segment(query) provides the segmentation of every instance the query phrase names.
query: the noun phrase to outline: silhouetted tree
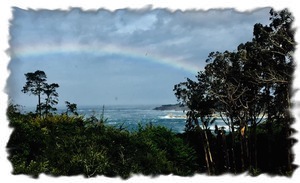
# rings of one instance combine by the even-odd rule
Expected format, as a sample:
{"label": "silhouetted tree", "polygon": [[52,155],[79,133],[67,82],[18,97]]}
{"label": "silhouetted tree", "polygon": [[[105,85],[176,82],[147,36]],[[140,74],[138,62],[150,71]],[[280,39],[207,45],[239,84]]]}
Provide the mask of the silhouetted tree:
{"label": "silhouetted tree", "polygon": [[208,131],[210,131],[208,128],[209,124],[211,124],[216,120],[213,118],[215,101],[214,101],[209,94],[209,86],[207,82],[207,79],[205,74],[200,71],[197,77],[198,82],[193,81],[189,79],[185,82],[175,85],[174,88],[175,94],[178,100],[182,105],[186,105],[189,109],[186,114],[187,118],[186,131],[195,131],[193,130],[199,131],[202,137],[203,150],[204,150],[208,174],[215,174],[215,164],[213,156],[211,151],[210,144],[208,137]]}
{"label": "silhouetted tree", "polygon": [[[239,45],[237,51],[231,52],[227,51],[223,52],[213,52],[209,54],[207,61],[208,63],[203,72],[199,72],[197,78],[206,78],[205,82],[207,86],[203,87],[203,80],[193,81],[189,79],[185,82],[175,85],[174,91],[177,98],[187,103],[191,110],[186,114],[191,116],[187,121],[187,126],[192,129],[199,125],[198,119],[201,115],[198,106],[206,106],[206,111],[212,107],[203,103],[207,97],[214,101],[213,111],[219,112],[222,119],[229,127],[231,138],[230,144],[231,160],[233,171],[236,172],[237,167],[236,160],[239,160],[242,172],[250,163],[250,169],[257,170],[257,144],[256,129],[258,124],[262,122],[265,114],[267,114],[266,126],[268,134],[268,153],[273,154],[271,149],[273,138],[272,133],[272,124],[275,122],[283,124],[286,136],[286,172],[292,171],[292,159],[291,148],[294,142],[290,137],[292,131],[290,127],[292,120],[290,113],[291,103],[291,93],[292,77],[295,65],[292,55],[295,49],[294,32],[292,28],[293,17],[287,9],[277,12],[272,9],[270,13],[271,24],[264,26],[258,23],[254,25],[253,36],[252,41]],[[271,170],[273,158],[269,155],[269,167]],[[216,128],[217,134],[221,135],[220,130]],[[239,143],[240,149],[235,145]],[[236,152],[241,153],[236,156]]]}
{"label": "silhouetted tree", "polygon": [[44,71],[43,71],[38,70],[33,73],[30,72],[25,74],[26,80],[27,80],[25,85],[22,90],[22,92],[32,94],[38,96],[38,102],[37,106],[36,111],[40,116],[42,115],[41,100],[41,95],[43,94],[45,82],[46,82],[46,75]]}
{"label": "silhouetted tree", "polygon": [[66,115],[70,114],[68,113],[70,112],[77,116],[78,115],[77,110],[77,104],[68,102],[69,101],[65,101],[66,106],[67,108]]}
{"label": "silhouetted tree", "polygon": [[[56,90],[59,86],[58,84],[54,83],[50,84],[46,83],[47,79],[47,77],[44,71],[42,71],[38,70],[33,73],[30,72],[25,74],[26,80],[27,80],[25,85],[22,90],[22,92],[32,94],[38,96],[38,102],[36,111],[40,117],[41,116],[43,112],[45,115],[48,115],[50,111],[55,111],[56,109],[57,108],[52,107],[58,103],[58,94]],[[41,98],[44,94],[46,95],[45,99],[45,103],[41,103]]]}
{"label": "silhouetted tree", "polygon": [[43,109],[46,116],[48,115],[50,111],[55,111],[58,110],[54,107],[52,107],[58,103],[58,92],[57,94],[56,90],[59,86],[59,85],[55,83],[50,84],[45,83],[43,90],[44,94],[46,94],[45,102],[42,106]]}
{"label": "silhouetted tree", "polygon": [[[292,120],[289,109],[291,109],[291,94],[292,78],[295,66],[293,55],[295,48],[294,29],[292,29],[292,25],[294,18],[287,9],[277,12],[271,9],[270,13],[271,17],[270,16],[271,24],[264,26],[261,24],[255,24],[253,33],[254,37],[252,41],[240,46],[246,53],[249,64],[257,65],[256,72],[250,72],[248,73],[254,80],[257,85],[261,85],[268,115],[267,126],[269,138],[269,144],[271,144],[272,138],[272,121],[279,121],[283,119],[287,141],[287,166],[290,171],[291,169],[291,151],[292,141],[289,139],[291,134],[290,123],[291,125]],[[269,165],[270,169],[272,166],[272,160],[270,156]],[[272,152],[269,145],[268,152]]]}

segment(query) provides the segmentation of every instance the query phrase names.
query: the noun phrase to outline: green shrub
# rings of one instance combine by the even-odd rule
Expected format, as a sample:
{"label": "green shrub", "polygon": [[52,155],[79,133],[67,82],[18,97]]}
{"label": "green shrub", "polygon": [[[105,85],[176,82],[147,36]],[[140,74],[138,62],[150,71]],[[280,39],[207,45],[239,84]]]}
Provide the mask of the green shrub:
{"label": "green shrub", "polygon": [[135,173],[149,175],[169,174],[186,175],[190,175],[194,173],[196,168],[195,157],[195,151],[189,147],[174,133],[163,127],[140,127],[138,131],[134,132],[130,132],[118,129],[110,126],[106,126],[102,123],[93,123],[89,119],[85,120],[81,117],[76,116],[71,117],[66,115],[50,115],[44,118],[28,115],[23,115],[19,114],[12,117],[10,123],[13,124],[14,130],[7,145],[10,153],[9,158],[14,168],[14,174],[25,174],[32,175],[36,177],[41,173],[45,173],[57,176],[64,175],[75,175],[82,174],[88,177],[97,175],[114,176],[120,176],[123,178],[129,178],[131,174]]}

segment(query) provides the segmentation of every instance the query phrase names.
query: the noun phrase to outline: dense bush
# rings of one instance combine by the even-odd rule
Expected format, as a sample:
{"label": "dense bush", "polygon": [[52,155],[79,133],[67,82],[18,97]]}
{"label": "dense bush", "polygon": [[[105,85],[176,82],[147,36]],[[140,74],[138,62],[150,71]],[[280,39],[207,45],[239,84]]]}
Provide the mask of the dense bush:
{"label": "dense bush", "polygon": [[140,127],[138,131],[134,132],[130,132],[112,127],[105,126],[101,120],[84,119],[78,116],[72,117],[65,115],[50,115],[44,118],[16,113],[9,113],[10,124],[14,129],[7,145],[9,152],[9,159],[14,167],[13,174],[27,174],[36,177],[41,173],[44,173],[57,176],[62,175],[75,175],[82,174],[87,177],[99,175],[112,176],[120,176],[127,179],[132,173],[148,175],[170,174],[185,175],[191,175],[196,172],[198,166],[195,160],[196,154],[194,150],[186,145],[182,140],[169,130],[163,127]]}

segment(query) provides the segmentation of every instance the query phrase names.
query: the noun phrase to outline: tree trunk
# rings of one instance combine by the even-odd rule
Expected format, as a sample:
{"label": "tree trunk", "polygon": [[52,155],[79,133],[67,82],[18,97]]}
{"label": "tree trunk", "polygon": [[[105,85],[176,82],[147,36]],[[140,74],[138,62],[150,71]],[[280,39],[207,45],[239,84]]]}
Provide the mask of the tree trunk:
{"label": "tree trunk", "polygon": [[213,174],[215,173],[214,169],[215,163],[214,163],[210,148],[209,140],[208,138],[206,129],[205,128],[204,132],[206,144],[205,146],[206,146],[209,159],[209,161],[211,169],[211,173]]}
{"label": "tree trunk", "polygon": [[[250,158],[249,153],[250,155],[249,150],[249,138],[247,134],[245,137],[245,149],[246,153],[245,157],[246,155],[245,159],[247,160],[246,163],[246,167],[249,168],[250,160]],[[246,129],[248,132],[248,128],[246,125]]]}
{"label": "tree trunk", "polygon": [[[267,83],[266,89],[266,93],[267,99],[266,104],[267,102],[267,109],[268,115],[266,124],[267,132],[268,150],[267,150],[269,155],[273,154],[272,153],[272,144],[273,134],[272,125],[271,110],[271,106],[270,102],[271,98],[270,93],[270,87]],[[273,160],[271,156],[269,156],[268,159],[268,169],[271,170],[273,166],[272,160],[273,162]]]}
{"label": "tree trunk", "polygon": [[213,173],[211,170],[211,165],[209,156],[208,151],[207,144],[207,140],[205,135],[202,134],[206,133],[203,131],[206,131],[202,129],[200,132],[201,134],[202,144],[205,156],[205,158],[207,169],[208,175],[212,175]]}
{"label": "tree trunk", "polygon": [[233,117],[230,118],[231,122],[231,129],[232,137],[231,135],[232,139],[231,151],[232,155],[232,165],[234,174],[236,174],[236,169],[235,154],[235,139],[234,128]]}
{"label": "tree trunk", "polygon": [[249,153],[249,164],[251,172],[253,170],[257,170],[258,167],[257,162],[257,141],[256,128],[256,124],[254,121],[251,126],[249,141],[250,146]]}
{"label": "tree trunk", "polygon": [[230,171],[230,167],[229,154],[226,141],[226,135],[224,129],[222,132],[222,138],[223,148],[223,152],[224,156],[225,164],[227,171]]}
{"label": "tree trunk", "polygon": [[284,112],[285,116],[285,131],[287,143],[286,147],[287,153],[287,170],[288,172],[292,171],[292,155],[291,151],[292,145],[292,139],[290,139],[291,133],[290,127],[292,118],[291,119],[290,112],[290,102],[289,89],[290,88],[286,87],[286,91],[287,107]]}
{"label": "tree trunk", "polygon": [[38,96],[38,107],[37,111],[40,117],[41,117],[42,114],[41,109],[41,97],[39,93]]}
{"label": "tree trunk", "polygon": [[241,171],[244,171],[245,170],[244,155],[244,144],[243,146],[244,142],[244,138],[241,134],[240,141],[241,155]]}
{"label": "tree trunk", "polygon": [[206,146],[204,142],[203,143],[203,148],[204,150],[206,163],[207,167],[208,175],[212,175],[210,164],[208,156],[207,150],[205,146]]}
{"label": "tree trunk", "polygon": [[45,110],[44,108],[45,112],[45,116],[47,117],[49,112],[49,107],[48,109],[49,102],[49,98],[47,98],[46,101],[45,106]]}

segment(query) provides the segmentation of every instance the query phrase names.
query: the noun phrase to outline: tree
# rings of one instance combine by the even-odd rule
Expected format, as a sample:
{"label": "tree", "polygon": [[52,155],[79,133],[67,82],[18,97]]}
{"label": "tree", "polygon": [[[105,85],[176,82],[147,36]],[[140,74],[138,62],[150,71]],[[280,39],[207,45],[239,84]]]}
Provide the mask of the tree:
{"label": "tree", "polygon": [[70,112],[77,116],[78,115],[77,110],[77,104],[68,102],[69,101],[65,101],[65,103],[67,107],[66,115],[70,114],[68,113]]}
{"label": "tree", "polygon": [[[251,166],[255,169],[257,168],[257,149],[256,128],[267,112],[268,118],[266,123],[269,140],[268,146],[271,147],[272,131],[272,122],[283,123],[287,141],[286,145],[287,163],[286,167],[288,172],[292,170],[291,158],[292,160],[291,148],[294,142],[290,137],[292,131],[290,127],[292,120],[289,109],[291,108],[291,93],[292,77],[295,65],[292,55],[295,49],[294,32],[292,28],[293,17],[287,9],[277,12],[272,9],[270,13],[271,24],[264,26],[260,24],[255,24],[253,34],[254,38],[245,44],[240,44],[236,52],[214,52],[210,53],[207,60],[207,64],[204,71],[198,73],[198,78],[205,77],[206,87],[202,85],[203,81],[199,80],[196,82],[189,79],[185,82],[175,85],[176,97],[187,103],[190,109],[187,114],[192,116],[187,120],[187,125],[193,128],[198,125],[198,119],[201,115],[197,107],[203,105],[203,103],[208,96],[216,102],[212,110],[219,112],[221,117],[228,126],[231,134],[231,157],[232,167],[236,173],[236,159],[235,154],[238,150],[235,144],[240,144],[240,164],[243,171],[248,158]],[[250,132],[247,131],[250,123]],[[269,153],[272,153],[270,148],[268,148]],[[205,92],[199,88],[205,88]],[[251,145],[248,149],[248,141]],[[247,135],[250,134],[249,142]],[[206,104],[208,109],[211,107]],[[269,162],[274,161],[270,158]]]}
{"label": "tree", "polygon": [[[208,138],[209,124],[211,124],[216,120],[213,118],[214,110],[214,105],[215,105],[214,101],[211,97],[208,92],[209,85],[207,83],[207,78],[203,72],[199,72],[197,78],[198,82],[193,81],[189,79],[185,82],[175,85],[174,88],[175,94],[179,102],[183,105],[187,105],[190,110],[186,113],[187,117],[186,131],[190,131],[194,131],[192,130],[200,131],[202,138],[201,136],[204,151],[208,174],[210,175],[215,173],[215,164],[213,156],[211,152],[210,143]],[[199,125],[199,118],[201,123]]]}
{"label": "tree", "polygon": [[25,74],[26,80],[27,80],[25,85],[22,90],[22,92],[32,94],[38,96],[38,102],[36,110],[36,111],[41,117],[42,113],[41,96],[43,93],[46,80],[46,75],[44,71],[43,71],[38,70],[33,73],[30,72]]}
{"label": "tree", "polygon": [[[247,58],[251,64],[256,63],[258,72],[247,73],[254,79],[255,83],[262,85],[262,88],[268,115],[267,125],[269,137],[269,145],[272,138],[272,123],[276,121],[278,122],[282,121],[285,126],[285,130],[287,141],[287,163],[288,171],[292,170],[291,163],[291,153],[292,141],[290,138],[291,132],[290,125],[292,122],[292,118],[290,114],[291,104],[291,94],[292,78],[295,66],[293,55],[295,48],[294,29],[292,29],[292,25],[294,18],[287,9],[277,12],[271,9],[270,13],[271,17],[270,16],[271,24],[264,26],[260,24],[255,24],[253,33],[254,37],[252,41],[240,46],[246,53]],[[272,168],[272,158],[268,167]],[[268,151],[271,152],[270,146]]]}
{"label": "tree", "polygon": [[[232,167],[233,172],[237,172],[236,163],[236,147],[235,142],[237,133],[237,129],[241,130],[246,128],[247,124],[247,112],[246,108],[248,102],[245,96],[249,89],[247,85],[245,85],[244,79],[245,77],[243,73],[245,63],[244,65],[242,54],[237,52],[233,52],[225,51],[224,53],[216,52],[211,52],[207,61],[208,63],[205,68],[205,73],[209,79],[210,89],[209,91],[218,103],[216,110],[220,115],[224,123],[228,125],[231,137],[231,146],[230,150],[232,159]],[[241,139],[240,146],[241,144],[241,165],[244,170],[244,149],[243,147],[244,139]]]}
{"label": "tree", "polygon": [[[22,90],[22,92],[32,94],[38,96],[38,102],[36,111],[41,117],[43,113],[46,115],[48,115],[50,111],[55,111],[56,109],[57,108],[52,107],[58,103],[58,94],[56,90],[59,86],[58,84],[54,83],[50,84],[46,83],[47,79],[47,77],[44,71],[43,71],[38,70],[33,73],[30,72],[25,74],[27,80],[25,85]],[[46,95],[45,99],[45,103],[41,102],[42,96],[42,95]]]}
{"label": "tree", "polygon": [[50,111],[56,111],[57,109],[52,106],[55,105],[58,103],[58,92],[57,94],[56,90],[59,86],[59,85],[55,83],[50,84],[45,83],[43,90],[44,94],[46,94],[45,102],[42,106],[43,109],[46,116],[48,115]]}

